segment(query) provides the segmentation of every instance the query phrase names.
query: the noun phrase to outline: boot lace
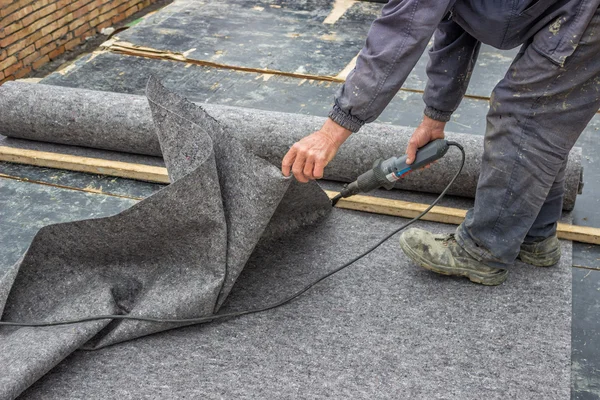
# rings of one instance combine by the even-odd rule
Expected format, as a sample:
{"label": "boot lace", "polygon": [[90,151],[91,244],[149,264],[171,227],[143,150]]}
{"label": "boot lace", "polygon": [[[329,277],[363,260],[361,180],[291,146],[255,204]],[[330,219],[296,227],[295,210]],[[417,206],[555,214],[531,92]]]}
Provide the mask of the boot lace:
{"label": "boot lace", "polygon": [[451,243],[456,243],[455,234],[453,233],[438,237],[436,237],[435,240],[437,241],[441,241],[443,246],[448,248],[448,244]]}

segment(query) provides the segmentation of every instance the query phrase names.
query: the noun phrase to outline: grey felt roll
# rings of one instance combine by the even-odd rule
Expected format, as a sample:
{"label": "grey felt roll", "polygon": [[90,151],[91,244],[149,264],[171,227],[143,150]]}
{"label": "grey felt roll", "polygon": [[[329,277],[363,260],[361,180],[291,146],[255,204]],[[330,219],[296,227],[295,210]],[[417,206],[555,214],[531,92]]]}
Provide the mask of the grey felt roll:
{"label": "grey felt roll", "polygon": [[[314,224],[329,214],[331,207],[328,197],[315,183],[303,187],[293,179],[283,177],[277,168],[248,151],[217,122],[200,108],[165,90],[157,81],[150,80],[147,93],[153,118],[172,184],[115,216],[46,226],[37,233],[26,253],[0,280],[0,313],[4,321],[52,321],[79,318],[92,315],[121,314],[172,319],[192,318],[210,315],[220,308],[258,243],[272,241],[304,226]],[[46,328],[0,328],[0,399],[14,398],[71,353],[92,339],[91,346],[101,347],[177,327],[173,324],[132,321],[112,321],[106,320]]]}
{"label": "grey felt roll", "polygon": [[[161,156],[161,151],[157,137],[154,131],[149,107],[144,97],[125,94],[111,93],[18,82],[8,82],[0,87],[0,134],[10,137],[73,145],[147,155]],[[274,166],[279,166],[283,157],[293,143],[320,127],[325,118],[206,104],[205,109],[217,119],[229,127],[230,132],[245,144],[253,153],[270,161]],[[376,124],[370,124],[354,135],[341,147],[336,157],[326,168],[324,178],[344,182],[350,182],[363,172],[371,168],[375,160],[402,154],[413,131],[411,128]],[[446,156],[431,168],[407,176],[396,184],[396,188],[431,193],[440,193],[446,186],[458,167],[461,155],[457,149],[451,149]],[[457,133],[448,133],[447,138],[461,143],[466,151],[466,163],[462,174],[451,188],[449,194],[467,197],[475,197],[483,150],[483,137]],[[572,210],[581,186],[582,171],[580,147],[571,151],[566,173],[565,195],[563,209]]]}

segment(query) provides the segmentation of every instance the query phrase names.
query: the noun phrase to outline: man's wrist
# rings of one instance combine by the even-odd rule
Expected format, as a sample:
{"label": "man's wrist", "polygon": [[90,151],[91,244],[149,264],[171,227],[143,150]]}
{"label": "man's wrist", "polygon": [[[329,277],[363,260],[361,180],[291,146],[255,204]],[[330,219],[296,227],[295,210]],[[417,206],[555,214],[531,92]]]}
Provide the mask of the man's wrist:
{"label": "man's wrist", "polygon": [[424,114],[422,124],[425,127],[432,130],[444,130],[446,123],[447,122],[436,120],[431,118]]}
{"label": "man's wrist", "polygon": [[449,121],[452,115],[452,111],[442,111],[430,106],[426,106],[424,113],[425,116],[433,120],[441,122],[445,122]]}
{"label": "man's wrist", "polygon": [[356,132],[364,125],[364,121],[350,114],[345,111],[335,103],[328,116],[334,122],[352,132]]}
{"label": "man's wrist", "polygon": [[327,134],[329,138],[333,140],[338,147],[342,145],[348,138],[352,133],[352,131],[340,125],[330,118],[328,118],[325,122],[321,130]]}

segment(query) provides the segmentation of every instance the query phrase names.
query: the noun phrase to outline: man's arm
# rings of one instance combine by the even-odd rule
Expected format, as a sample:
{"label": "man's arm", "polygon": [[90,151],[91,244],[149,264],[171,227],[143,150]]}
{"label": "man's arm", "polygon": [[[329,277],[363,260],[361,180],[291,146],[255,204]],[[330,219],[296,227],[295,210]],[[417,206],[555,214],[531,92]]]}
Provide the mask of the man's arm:
{"label": "man's arm", "polygon": [[453,2],[452,0],[391,0],[383,7],[381,17],[375,20],[367,36],[366,44],[359,55],[356,66],[338,93],[334,106],[323,128],[294,144],[282,161],[282,173],[288,177],[291,171],[299,182],[322,178],[324,168],[335,155],[339,147],[352,133],[358,131],[363,124],[375,120],[388,104],[400,88],[424,51],[433,33]]}
{"label": "man's arm", "polygon": [[447,0],[397,0],[388,2],[382,9],[382,16],[375,20],[368,34],[365,45],[358,57],[355,69],[350,74],[336,95],[335,104],[329,115],[331,119],[343,127],[353,132],[358,131],[363,124],[374,121],[383,111],[401,87],[423,53],[432,35],[448,10],[451,1]]}
{"label": "man's arm", "polygon": [[433,119],[445,122],[449,121],[451,115],[458,107],[467,89],[471,75],[477,59],[481,43],[466,32],[456,23],[450,19],[446,18],[440,24],[434,35],[434,44],[429,54],[430,60],[427,67],[428,80],[423,98],[426,105],[425,115]]}
{"label": "man's arm", "polygon": [[423,121],[413,134],[407,146],[408,164],[414,160],[417,149],[435,139],[444,138],[445,123],[450,120],[451,115],[458,107],[466,91],[479,51],[481,43],[466,32],[460,26],[450,19],[448,15],[439,25],[434,35],[434,44],[429,53],[430,60],[427,67],[428,80],[423,98],[426,105]]}

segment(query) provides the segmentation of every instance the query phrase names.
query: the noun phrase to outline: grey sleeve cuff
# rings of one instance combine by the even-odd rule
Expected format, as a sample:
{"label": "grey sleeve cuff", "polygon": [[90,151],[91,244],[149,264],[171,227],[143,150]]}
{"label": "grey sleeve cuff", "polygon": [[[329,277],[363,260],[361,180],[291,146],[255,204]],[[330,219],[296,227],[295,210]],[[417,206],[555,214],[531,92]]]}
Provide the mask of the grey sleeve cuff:
{"label": "grey sleeve cuff", "polygon": [[335,122],[345,128],[353,132],[357,132],[364,124],[365,122],[347,113],[343,110],[335,103],[328,116]]}
{"label": "grey sleeve cuff", "polygon": [[426,106],[424,113],[426,116],[432,119],[443,122],[447,122],[451,119],[452,111],[442,111],[437,109],[430,106]]}

